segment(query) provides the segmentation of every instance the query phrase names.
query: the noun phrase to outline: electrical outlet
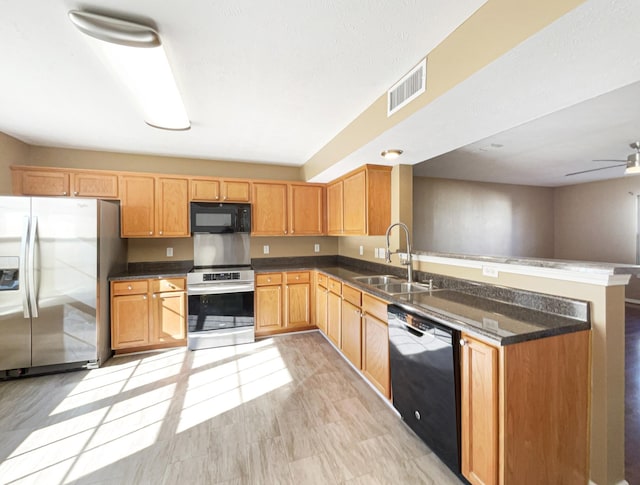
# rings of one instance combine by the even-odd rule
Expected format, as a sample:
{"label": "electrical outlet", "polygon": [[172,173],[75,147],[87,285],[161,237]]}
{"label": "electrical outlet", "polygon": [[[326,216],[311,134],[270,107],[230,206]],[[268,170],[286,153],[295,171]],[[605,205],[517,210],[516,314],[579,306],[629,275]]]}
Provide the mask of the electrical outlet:
{"label": "electrical outlet", "polygon": [[[363,245],[360,245],[359,248],[359,254],[361,257],[364,253],[364,249]],[[640,278],[640,275],[639,276]]]}
{"label": "electrical outlet", "polygon": [[314,244],[314,252],[316,252],[316,253],[320,252],[320,245],[318,244]]}
{"label": "electrical outlet", "polygon": [[263,254],[269,254],[269,245],[264,245],[263,248]]}
{"label": "electrical outlet", "polygon": [[379,248],[379,255],[380,259],[385,259],[386,257],[386,248]]}
{"label": "electrical outlet", "polygon": [[483,266],[482,269],[482,274],[485,276],[496,278],[499,276],[499,272],[497,268],[496,267],[488,266]]}
{"label": "electrical outlet", "polygon": [[169,257],[173,257],[173,248],[171,247],[167,247],[166,250],[166,256]]}
{"label": "electrical outlet", "polygon": [[379,248],[374,248],[374,258],[379,258]]}

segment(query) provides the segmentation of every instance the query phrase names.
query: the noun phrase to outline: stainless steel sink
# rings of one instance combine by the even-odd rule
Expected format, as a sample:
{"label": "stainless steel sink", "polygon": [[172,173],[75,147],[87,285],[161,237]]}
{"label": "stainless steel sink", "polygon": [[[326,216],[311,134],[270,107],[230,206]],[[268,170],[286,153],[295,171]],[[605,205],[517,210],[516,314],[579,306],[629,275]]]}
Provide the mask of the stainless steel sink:
{"label": "stainless steel sink", "polygon": [[368,276],[354,277],[353,280],[357,281],[364,284],[375,286],[382,285],[386,285],[394,283],[402,283],[403,279],[392,275],[375,275],[373,276]]}
{"label": "stainless steel sink", "polygon": [[429,292],[430,290],[429,286],[416,283],[401,282],[403,283],[391,283],[387,284],[375,285],[376,288],[387,293],[391,295],[403,294],[407,294]]}

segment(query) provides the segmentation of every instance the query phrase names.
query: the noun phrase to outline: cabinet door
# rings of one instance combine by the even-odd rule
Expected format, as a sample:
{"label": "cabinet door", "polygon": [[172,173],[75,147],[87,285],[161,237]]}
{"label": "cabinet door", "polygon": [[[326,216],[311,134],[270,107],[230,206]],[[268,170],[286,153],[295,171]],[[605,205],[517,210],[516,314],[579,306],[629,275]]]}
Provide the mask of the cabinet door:
{"label": "cabinet door", "polygon": [[222,192],[224,201],[229,202],[250,202],[250,181],[223,181]]}
{"label": "cabinet door", "polygon": [[331,235],[340,235],[343,231],[343,182],[340,181],[327,186],[327,232]]}
{"label": "cabinet door", "polygon": [[361,319],[361,309],[343,299],[342,304],[341,333],[341,349],[346,357],[359,369],[361,368],[362,346]]}
{"label": "cabinet door", "polygon": [[112,298],[111,318],[112,326],[112,348],[115,350],[124,348],[141,346],[149,344],[150,339],[149,332],[149,302],[146,294],[139,294],[135,295],[125,295]]}
{"label": "cabinet door", "polygon": [[286,284],[286,324],[288,327],[303,326],[310,326],[310,283],[302,283],[300,284]]}
{"label": "cabinet door", "polygon": [[253,190],[252,219],[252,235],[262,235],[281,236],[287,234],[287,184],[253,183]]}
{"label": "cabinet door", "polygon": [[69,196],[70,179],[69,174],[65,172],[55,171],[24,171],[22,174],[22,195],[47,196]]}
{"label": "cabinet door", "polygon": [[152,343],[163,343],[182,342],[186,340],[186,292],[182,291],[174,291],[176,292],[152,293],[153,316],[152,325],[153,330]]}
{"label": "cabinet door", "polygon": [[461,451],[462,473],[473,485],[489,485],[498,484],[498,349],[463,334],[461,342],[461,417]]}
{"label": "cabinet door", "polygon": [[198,201],[219,201],[220,197],[220,181],[211,179],[213,180],[191,180],[191,200]]}
{"label": "cabinet door", "polygon": [[73,196],[101,198],[105,199],[118,197],[118,177],[114,174],[99,174],[87,172],[88,173],[73,173]]}
{"label": "cabinet door", "polygon": [[341,329],[341,296],[329,291],[328,295],[327,316],[327,335],[336,346],[340,349]]}
{"label": "cabinet door", "polygon": [[157,179],[157,195],[156,202],[158,222],[157,225],[158,231],[157,235],[164,237],[186,237],[190,235],[188,214],[189,210],[188,189],[188,180],[179,178],[163,178],[161,177]]}
{"label": "cabinet door", "polygon": [[122,175],[119,180],[121,201],[121,233],[122,237],[149,237],[154,235],[155,225],[155,180],[153,176],[136,176]]}
{"label": "cabinet door", "polygon": [[290,184],[290,219],[289,226],[291,235],[321,235],[324,231],[324,188],[320,186],[296,184]]}
{"label": "cabinet door", "polygon": [[369,314],[365,313],[363,320],[363,344],[362,367],[363,373],[369,380],[385,397],[390,398],[389,346],[388,329],[387,323]]}
{"label": "cabinet door", "polygon": [[316,324],[321,331],[326,335],[327,333],[327,310],[328,294],[328,290],[322,286],[318,285],[316,287]]}
{"label": "cabinet door", "polygon": [[275,330],[282,328],[282,285],[273,286],[264,286],[256,287],[255,291],[256,305],[256,332]]}
{"label": "cabinet door", "polygon": [[363,235],[367,233],[366,216],[366,171],[362,170],[349,176],[343,180],[343,234]]}

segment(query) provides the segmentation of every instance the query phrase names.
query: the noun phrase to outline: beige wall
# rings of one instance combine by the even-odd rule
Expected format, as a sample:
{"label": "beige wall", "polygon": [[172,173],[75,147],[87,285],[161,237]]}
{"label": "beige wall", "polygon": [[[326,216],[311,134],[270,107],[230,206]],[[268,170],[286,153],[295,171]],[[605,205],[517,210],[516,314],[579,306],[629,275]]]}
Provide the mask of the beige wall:
{"label": "beige wall", "polygon": [[[332,237],[252,237],[250,241],[251,249],[250,254],[251,258],[298,256],[313,256],[334,255],[338,253],[338,238]],[[171,238],[163,239],[129,238],[128,243],[128,262],[173,261],[193,260],[193,238]],[[166,257],[166,250],[169,247],[173,248],[173,257]],[[264,256],[263,245],[269,245],[269,254]],[[314,252],[314,244],[320,244],[320,252]]]}
{"label": "beige wall", "polygon": [[42,166],[127,171],[152,172],[172,174],[248,178],[258,178],[288,180],[300,180],[301,170],[297,167],[263,164],[168,157],[70,149],[33,146],[30,151],[28,165]]}
{"label": "beige wall", "polygon": [[555,246],[554,257],[560,259],[570,259],[635,264],[636,258],[636,238],[638,226],[637,199],[640,194],[640,177],[629,176],[605,181],[562,187],[555,189]]}
{"label": "beige wall", "polygon": [[550,188],[503,184],[485,183],[421,177],[414,177],[413,198],[414,247],[420,250],[464,254],[510,256],[549,258],[554,258],[554,190]]}
{"label": "beige wall", "polygon": [[29,156],[30,146],[10,136],[0,132],[0,195],[11,195],[12,192],[9,166],[16,164],[26,164]]}

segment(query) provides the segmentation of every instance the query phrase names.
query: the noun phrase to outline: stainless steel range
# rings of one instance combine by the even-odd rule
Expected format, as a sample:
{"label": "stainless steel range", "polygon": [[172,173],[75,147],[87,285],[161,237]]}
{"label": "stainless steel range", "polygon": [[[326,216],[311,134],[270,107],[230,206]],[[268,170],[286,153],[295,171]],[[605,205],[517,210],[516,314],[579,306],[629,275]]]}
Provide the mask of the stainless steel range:
{"label": "stainless steel range", "polygon": [[249,233],[234,233],[232,234],[194,234],[194,268],[187,276],[188,316],[188,348],[192,350],[254,342],[255,337],[254,306],[254,272],[250,266],[249,243]]}

